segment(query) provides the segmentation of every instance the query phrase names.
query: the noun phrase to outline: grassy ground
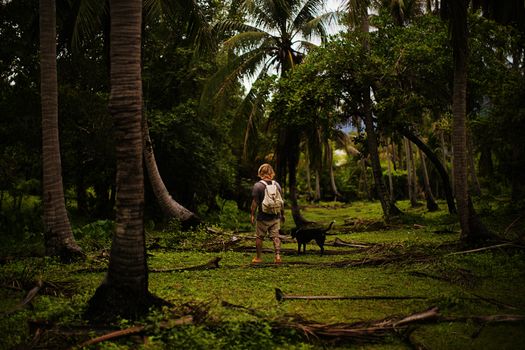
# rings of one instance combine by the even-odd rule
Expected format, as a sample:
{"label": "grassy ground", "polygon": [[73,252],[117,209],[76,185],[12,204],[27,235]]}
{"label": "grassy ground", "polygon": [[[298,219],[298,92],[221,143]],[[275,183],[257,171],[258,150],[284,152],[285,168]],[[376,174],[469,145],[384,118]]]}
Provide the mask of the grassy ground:
{"label": "grassy ground", "polygon": [[[365,336],[336,341],[305,336],[305,332],[284,327],[285,321],[306,324],[310,321],[325,325],[377,320],[405,316],[437,306],[441,316],[454,318],[494,315],[525,315],[525,251],[518,247],[506,247],[462,254],[452,254],[463,249],[458,245],[459,229],[455,219],[443,211],[428,213],[423,207],[411,209],[405,201],[398,204],[405,214],[389,226],[382,224],[379,203],[357,202],[350,205],[331,203],[303,208],[305,218],[324,224],[337,220],[326,242],[333,242],[336,238],[368,246],[364,248],[325,246],[327,254],[321,256],[314,242],[309,244],[305,255],[296,254],[297,244],[288,239],[283,245],[283,265],[272,264],[271,242],[265,242],[264,264],[257,266],[250,265],[253,254],[253,233],[225,232],[224,236],[202,231],[191,234],[191,240],[173,231],[148,231],[148,242],[155,245],[149,250],[150,292],[173,303],[175,307],[153,312],[141,323],[147,326],[146,338],[128,337],[99,344],[92,348],[115,349],[141,348],[150,349],[192,348],[199,349],[316,349],[326,348],[365,349],[523,349],[525,322],[477,322],[472,320],[420,323],[374,338]],[[18,344],[29,344],[34,334],[28,325],[28,320],[47,320],[57,326],[37,339],[33,345],[63,348],[89,338],[64,335],[64,326],[82,325],[81,315],[87,301],[103,279],[107,258],[102,252],[109,247],[108,223],[102,223],[81,235],[80,242],[89,253],[89,261],[65,266],[50,258],[32,257],[7,259],[0,267],[0,279],[5,288],[0,288],[0,310],[13,310],[39,278],[47,284],[29,306],[0,318],[1,348],[9,349]],[[286,300],[279,303],[274,296],[276,287],[288,295],[420,297],[410,300]],[[489,214],[484,219],[495,232],[514,238],[523,233],[523,224],[508,226],[515,218]],[[189,312],[201,316],[201,323],[164,330],[160,329],[161,320],[172,319]],[[176,271],[182,268],[203,264],[216,257],[221,257],[219,269],[199,271]],[[216,249],[204,250],[202,246],[219,248],[233,236],[247,238],[225,250]],[[119,328],[131,327],[130,320],[121,320]],[[291,218],[287,218],[284,229],[292,228]],[[20,292],[5,286],[22,286]],[[371,264],[379,258],[383,263]]]}

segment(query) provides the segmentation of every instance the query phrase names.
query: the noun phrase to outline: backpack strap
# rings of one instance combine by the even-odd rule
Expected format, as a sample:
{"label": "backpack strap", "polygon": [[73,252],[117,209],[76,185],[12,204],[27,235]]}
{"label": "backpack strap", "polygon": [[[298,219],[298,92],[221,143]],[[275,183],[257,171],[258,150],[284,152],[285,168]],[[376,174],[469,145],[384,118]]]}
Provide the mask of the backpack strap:
{"label": "backpack strap", "polygon": [[[268,185],[265,180],[260,180],[259,182],[263,183],[265,186],[269,186]],[[275,181],[274,180],[270,180],[272,181],[271,185],[274,185],[275,183]]]}

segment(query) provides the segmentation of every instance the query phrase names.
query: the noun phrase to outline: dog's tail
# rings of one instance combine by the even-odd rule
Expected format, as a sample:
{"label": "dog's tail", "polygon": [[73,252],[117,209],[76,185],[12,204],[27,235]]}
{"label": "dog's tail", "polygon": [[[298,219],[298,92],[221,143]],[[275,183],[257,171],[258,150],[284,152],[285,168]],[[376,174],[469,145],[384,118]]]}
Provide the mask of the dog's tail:
{"label": "dog's tail", "polygon": [[334,220],[329,224],[328,229],[327,227],[324,231],[326,234],[329,230],[330,232],[330,230],[335,222],[335,220]]}

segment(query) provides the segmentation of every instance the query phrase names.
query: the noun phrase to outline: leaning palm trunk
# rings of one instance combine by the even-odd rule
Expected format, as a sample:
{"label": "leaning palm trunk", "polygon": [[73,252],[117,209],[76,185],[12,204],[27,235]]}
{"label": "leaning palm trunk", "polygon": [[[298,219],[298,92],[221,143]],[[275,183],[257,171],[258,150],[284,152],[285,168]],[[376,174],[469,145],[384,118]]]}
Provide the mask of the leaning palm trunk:
{"label": "leaning palm trunk", "polygon": [[426,156],[432,163],[439,174],[443,184],[443,189],[447,202],[449,213],[453,214],[457,214],[451,183],[450,185],[449,177],[448,173],[443,165],[435,153],[413,132],[406,128],[399,129],[404,136],[415,144]]}
{"label": "leaning palm trunk", "polygon": [[148,270],[146,258],[145,239],[143,220],[144,198],[144,186],[142,156],[143,152],[141,119],[142,115],[141,58],[141,36],[142,2],[138,0],[112,0],[110,4],[111,18],[111,76],[110,111],[115,121],[117,176],[116,227],[112,243],[108,271],[104,280],[89,302],[86,317],[92,320],[107,321],[119,316],[126,318],[135,318],[146,313],[151,305],[158,301],[148,292]]}
{"label": "leaning palm trunk", "polygon": [[154,154],[151,140],[149,134],[149,130],[146,119],[144,118],[142,127],[144,147],[144,160],[150,181],[154,194],[161,209],[167,217],[175,218],[181,222],[183,226],[193,226],[199,223],[200,219],[192,212],[187,209],[172,198],[163,181],[158,169]]}
{"label": "leaning palm trunk", "polygon": [[52,256],[58,256],[67,261],[83,256],[82,251],[75,241],[71,228],[65,205],[61,168],[61,162],[58,125],[58,101],[56,58],[56,23],[55,0],[40,0],[40,9],[41,93],[42,122],[43,192],[43,216],[45,235],[45,242],[46,254]]}

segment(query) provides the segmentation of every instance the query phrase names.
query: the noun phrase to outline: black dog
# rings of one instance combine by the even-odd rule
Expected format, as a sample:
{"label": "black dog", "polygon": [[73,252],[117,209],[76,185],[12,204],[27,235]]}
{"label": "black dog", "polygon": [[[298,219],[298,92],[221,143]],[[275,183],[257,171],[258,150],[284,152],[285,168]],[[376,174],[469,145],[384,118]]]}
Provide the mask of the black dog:
{"label": "black dog", "polygon": [[303,253],[307,252],[306,251],[306,244],[310,242],[311,240],[315,240],[321,251],[322,256],[324,252],[324,246],[327,232],[330,230],[335,221],[332,221],[328,227],[329,228],[324,228],[303,226],[298,228],[292,229],[291,233],[291,237],[296,239],[298,244],[298,254],[302,253],[301,252],[301,244],[303,247]]}

